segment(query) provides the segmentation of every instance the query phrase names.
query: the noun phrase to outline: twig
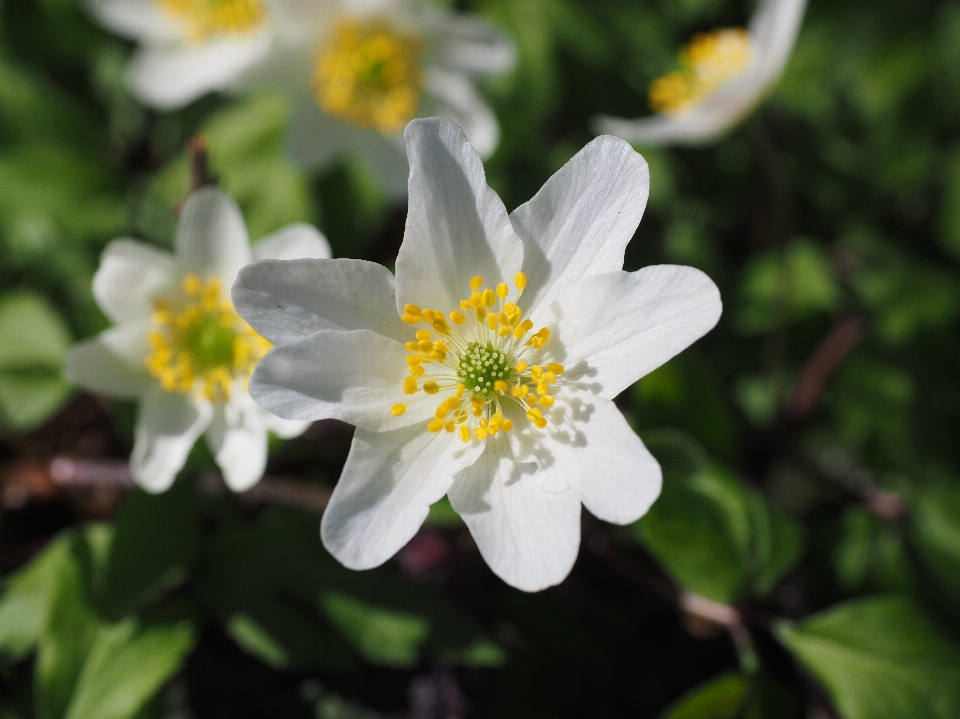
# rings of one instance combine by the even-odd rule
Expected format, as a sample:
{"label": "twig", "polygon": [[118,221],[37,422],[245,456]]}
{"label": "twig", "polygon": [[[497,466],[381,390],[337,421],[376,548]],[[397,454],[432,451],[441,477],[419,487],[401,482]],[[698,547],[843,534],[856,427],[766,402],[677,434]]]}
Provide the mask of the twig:
{"label": "twig", "polygon": [[203,135],[195,135],[187,142],[191,177],[191,193],[203,187],[217,184],[217,178],[210,172],[208,150],[208,139]]}
{"label": "twig", "polygon": [[[135,486],[127,461],[115,459],[86,459],[60,456],[48,462],[31,462],[29,466],[11,465],[2,473],[4,505],[11,510],[21,507],[32,497],[51,498],[60,490],[82,488],[104,488],[129,489]],[[321,515],[330,499],[330,489],[311,486],[286,477],[268,475],[252,488],[238,495],[245,502],[253,504],[269,504],[289,507]],[[201,482],[201,487],[207,491],[218,492],[223,488],[222,478],[215,472],[215,480],[211,483]]]}
{"label": "twig", "polygon": [[621,575],[646,589],[659,599],[674,607],[689,619],[695,619],[688,626],[706,625],[720,627],[728,631],[737,647],[745,670],[752,671],[759,667],[751,638],[742,613],[737,608],[710,600],[691,592],[683,591],[662,577],[647,571],[620,552],[600,533],[594,533],[588,536],[586,544],[593,553]]}
{"label": "twig", "polygon": [[805,418],[817,406],[829,380],[853,348],[863,340],[866,335],[866,324],[860,316],[850,316],[838,321],[807,362],[799,376],[786,406],[786,414],[795,419]]}

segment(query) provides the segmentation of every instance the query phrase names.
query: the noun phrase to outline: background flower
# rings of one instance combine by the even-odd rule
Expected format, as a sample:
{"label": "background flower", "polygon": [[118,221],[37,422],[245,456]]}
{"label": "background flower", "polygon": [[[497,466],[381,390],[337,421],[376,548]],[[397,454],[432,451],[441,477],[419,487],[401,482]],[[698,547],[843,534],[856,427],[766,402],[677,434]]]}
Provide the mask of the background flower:
{"label": "background flower", "polygon": [[133,94],[146,104],[161,109],[179,108],[207,93],[234,88],[243,76],[265,57],[276,36],[277,27],[271,0],[224,0],[217,2],[202,0],[86,0],[86,4],[93,16],[106,27],[141,44],[126,70],[126,82]]}
{"label": "background flower", "polygon": [[348,261],[259,262],[243,270],[234,289],[235,305],[252,326],[277,345],[255,370],[250,391],[259,404],[291,420],[338,418],[358,425],[350,456],[324,515],[321,534],[328,549],[350,568],[363,569],[382,564],[412,538],[433,504],[448,492],[490,567],[508,583],[531,592],[558,583],[570,572],[578,550],[581,501],[598,517],[623,524],[638,520],[660,492],[660,468],[610,400],[709,330],[720,316],[719,293],[707,276],[692,268],[664,266],[622,273],[623,252],[643,212],[650,182],[646,163],[625,143],[609,136],[596,139],[551,178],[538,195],[509,216],[498,196],[487,186],[481,161],[458,127],[445,118],[413,121],[405,131],[411,170],[407,226],[397,262],[396,284],[385,268]]}
{"label": "background flower", "polygon": [[596,118],[595,125],[598,131],[609,133],[638,144],[696,144],[710,141],[749,114],[781,73],[792,51],[806,6],[806,0],[761,0],[746,30],[717,30],[694,38],[681,55],[688,67],[658,79],[650,88],[651,106],[660,113],[650,117],[632,120],[603,116]]}
{"label": "background flower", "polygon": [[94,283],[94,296],[104,312],[116,326],[75,347],[66,358],[64,372],[69,380],[89,390],[116,397],[139,399],[140,405],[131,468],[135,480],[148,491],[159,492],[169,488],[195,442],[204,432],[227,484],[236,491],[244,491],[259,480],[266,466],[268,430],[289,438],[305,430],[306,423],[281,420],[255,406],[245,387],[254,365],[270,346],[236,315],[225,292],[241,267],[253,259],[270,258],[329,257],[328,242],[311,225],[291,225],[263,239],[251,249],[241,213],[230,197],[215,189],[200,189],[187,199],[178,227],[174,255],[133,240],[117,239],[105,249]]}
{"label": "background flower", "polygon": [[357,157],[372,172],[390,196],[402,197],[406,191],[407,168],[401,130],[414,117],[440,115],[458,122],[484,157],[492,153],[499,142],[499,121],[475,87],[475,81],[510,71],[516,60],[513,41],[484,21],[466,14],[454,14],[424,0],[323,0],[315,3],[285,2],[289,25],[299,27],[299,34],[287,33],[287,44],[273,53],[254,81],[266,87],[286,87],[294,104],[288,138],[288,154],[295,163],[310,169],[320,169],[345,156]]}

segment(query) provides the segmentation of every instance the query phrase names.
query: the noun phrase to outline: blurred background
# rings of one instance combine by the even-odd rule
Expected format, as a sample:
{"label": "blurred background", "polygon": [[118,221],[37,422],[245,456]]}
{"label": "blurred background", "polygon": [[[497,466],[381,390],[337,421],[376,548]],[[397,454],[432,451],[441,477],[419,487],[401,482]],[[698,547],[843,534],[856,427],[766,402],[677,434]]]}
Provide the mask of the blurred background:
{"label": "blurred background", "polygon": [[[284,159],[283,135],[290,109],[280,94],[208,95],[175,112],[147,110],[125,88],[122,71],[135,46],[97,27],[74,0],[6,0],[0,7],[0,659],[0,719],[375,719],[662,717],[673,719],[954,719],[960,715],[960,84],[960,4],[927,0],[812,0],[785,73],[762,105],[721,140],[696,149],[637,146],[652,167],[650,204],[627,254],[626,270],[657,263],[689,264],[705,270],[721,288],[726,312],[714,332],[622,394],[617,403],[664,467],[664,495],[637,525],[613,528],[584,514],[580,559],[564,584],[534,595],[508,588],[485,566],[462,522],[445,501],[434,506],[426,526],[396,558],[377,570],[351,573],[326,554],[318,538],[319,517],[347,456],[352,428],[328,420],[293,441],[273,440],[265,481],[240,496],[225,490],[205,442],[198,443],[173,489],[155,497],[132,487],[127,470],[136,407],[75,390],[60,377],[68,347],[110,325],[92,300],[91,280],[106,242],[121,235],[171,247],[178,207],[192,186],[187,140],[205,135],[212,175],[241,205],[253,240],[294,221],[312,221],[326,233],[337,257],[364,258],[392,266],[402,238],[405,205],[389,199],[362,167],[346,160],[318,175],[307,175]],[[486,164],[490,184],[513,210],[591,138],[590,120],[597,113],[642,117],[650,81],[676,67],[677,50],[697,31],[745,24],[754,5],[738,0],[459,0],[450,6],[482,16],[513,37],[519,53],[515,70],[481,85],[502,126],[502,142]]]}

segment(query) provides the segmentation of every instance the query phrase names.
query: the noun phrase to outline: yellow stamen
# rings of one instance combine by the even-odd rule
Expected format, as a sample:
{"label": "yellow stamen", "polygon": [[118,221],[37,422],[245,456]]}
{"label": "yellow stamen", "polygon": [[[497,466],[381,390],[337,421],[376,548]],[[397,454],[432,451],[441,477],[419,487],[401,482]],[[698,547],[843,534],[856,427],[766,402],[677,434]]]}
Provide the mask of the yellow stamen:
{"label": "yellow stamen", "polygon": [[720,28],[707,33],[698,33],[680,52],[681,69],[669,73],[654,80],[649,89],[649,104],[654,111],[675,114],[681,114],[696,105],[719,86],[746,71],[750,64],[752,52],[751,40],[748,32],[743,28]]}
{"label": "yellow stamen", "polygon": [[270,350],[271,344],[255,332],[236,312],[223,294],[222,281],[214,276],[205,281],[193,272],[184,276],[181,283],[182,295],[176,298],[159,298],[154,302],[153,327],[146,333],[150,351],[145,360],[146,369],[165,391],[206,398],[211,401],[227,401],[235,381],[246,385],[255,365]]}
{"label": "yellow stamen", "polygon": [[262,27],[266,20],[266,13],[261,0],[158,0],[159,6],[185,28],[187,40],[192,43],[199,43],[215,36],[239,36],[248,35]]}
{"label": "yellow stamen", "polygon": [[399,416],[403,415],[406,411],[406,405],[402,403],[399,403],[394,405],[391,409],[391,414],[394,416]]}
{"label": "yellow stamen", "polygon": [[331,39],[319,47],[319,58],[311,82],[318,103],[324,111],[344,121],[386,134],[396,133],[415,115],[423,88],[420,60],[424,49],[424,40],[418,36],[401,32],[383,18],[359,19],[344,17],[335,28]]}

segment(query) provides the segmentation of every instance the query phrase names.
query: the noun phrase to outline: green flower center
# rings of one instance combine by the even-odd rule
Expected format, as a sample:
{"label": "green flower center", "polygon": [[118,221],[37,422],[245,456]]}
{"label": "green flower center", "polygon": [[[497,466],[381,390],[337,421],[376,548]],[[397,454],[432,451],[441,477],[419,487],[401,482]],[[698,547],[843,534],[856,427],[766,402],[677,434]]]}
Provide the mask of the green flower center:
{"label": "green flower center", "polygon": [[190,353],[198,369],[202,371],[212,369],[219,366],[232,367],[234,360],[234,351],[236,334],[232,326],[225,326],[220,315],[207,316],[196,324],[185,329],[182,341],[182,346],[184,350]]}
{"label": "green flower center", "polygon": [[494,346],[491,342],[471,342],[460,359],[457,374],[461,381],[473,395],[489,399],[494,395],[495,389],[494,385],[498,381],[510,382],[516,373],[515,369],[510,365],[505,354]]}

